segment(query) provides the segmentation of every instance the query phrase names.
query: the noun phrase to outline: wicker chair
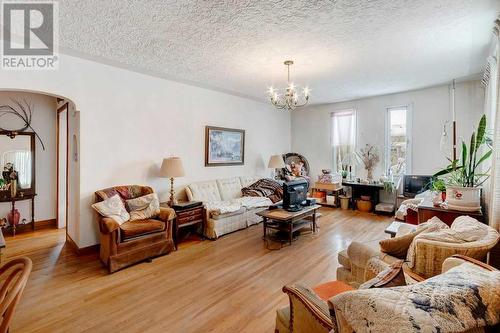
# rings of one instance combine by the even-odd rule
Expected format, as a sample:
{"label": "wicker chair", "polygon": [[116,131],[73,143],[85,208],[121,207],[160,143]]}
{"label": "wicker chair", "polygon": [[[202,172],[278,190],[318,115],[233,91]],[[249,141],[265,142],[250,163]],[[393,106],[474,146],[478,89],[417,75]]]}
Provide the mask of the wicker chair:
{"label": "wicker chair", "polygon": [[3,282],[0,292],[0,309],[1,313],[0,324],[0,333],[8,332],[10,323],[16,307],[20,300],[32,269],[32,261],[26,257],[15,259],[8,262],[0,268],[0,278]]}
{"label": "wicker chair", "polygon": [[[488,234],[483,238],[477,241],[464,243],[448,243],[423,239],[417,239],[415,253],[416,253],[414,266],[410,269],[416,274],[428,278],[442,273],[442,265],[445,260],[454,255],[464,255],[484,262],[489,251],[497,244],[500,237],[499,233],[492,228],[489,228]],[[368,266],[374,262],[369,260],[372,258],[378,258],[388,265],[399,259],[384,253],[380,252],[379,244],[379,240],[375,240],[367,243],[352,242],[346,250],[341,251],[338,255],[338,260],[341,266],[337,269],[337,279],[345,282],[356,288],[361,284],[374,277],[373,273],[374,269]]]}

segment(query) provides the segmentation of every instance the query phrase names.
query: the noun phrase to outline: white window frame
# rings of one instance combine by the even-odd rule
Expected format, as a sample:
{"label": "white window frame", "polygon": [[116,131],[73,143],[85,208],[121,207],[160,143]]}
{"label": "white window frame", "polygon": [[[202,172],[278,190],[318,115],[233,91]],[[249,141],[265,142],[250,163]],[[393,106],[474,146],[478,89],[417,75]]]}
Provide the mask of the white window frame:
{"label": "white window frame", "polygon": [[407,104],[393,105],[385,107],[385,140],[384,159],[384,163],[385,169],[384,173],[388,172],[390,166],[390,111],[393,109],[406,108],[406,138],[407,136],[406,145],[406,169],[405,174],[411,174],[412,170],[412,137],[413,103]]}
{"label": "white window frame", "polygon": [[[338,113],[347,112],[352,112],[354,117],[354,153],[357,149],[358,133],[358,121],[357,112],[356,108],[353,107],[340,109],[335,110],[330,113],[330,138],[331,156],[331,160],[332,172],[338,172],[338,166],[336,166],[336,156],[335,152],[333,148],[334,147],[333,136],[333,120],[334,114]],[[355,165],[352,165],[352,174],[355,175]]]}

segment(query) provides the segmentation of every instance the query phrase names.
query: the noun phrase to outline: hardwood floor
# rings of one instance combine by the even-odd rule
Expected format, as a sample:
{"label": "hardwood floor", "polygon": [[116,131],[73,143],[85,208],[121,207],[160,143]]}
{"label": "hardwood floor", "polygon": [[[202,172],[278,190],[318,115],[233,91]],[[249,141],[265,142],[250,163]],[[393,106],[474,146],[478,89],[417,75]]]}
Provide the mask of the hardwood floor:
{"label": "hardwood floor", "polygon": [[96,254],[77,257],[64,242],[65,236],[64,230],[46,230],[7,238],[6,260],[23,255],[30,257],[34,263],[34,268],[20,304],[13,319],[10,332],[273,332],[274,327],[275,310],[288,304],[288,300],[281,290],[284,284],[299,281],[312,285],[335,279],[337,265],[337,252],[347,247],[352,240],[364,241],[388,237],[382,232],[392,219],[376,215],[335,209],[323,208],[319,231],[315,234],[302,236],[290,246],[274,251],[266,249],[262,240],[262,224],[224,236],[216,241],[192,242],[181,247],[179,251],[156,259],[151,263],[142,263],[110,275],[101,265]]}

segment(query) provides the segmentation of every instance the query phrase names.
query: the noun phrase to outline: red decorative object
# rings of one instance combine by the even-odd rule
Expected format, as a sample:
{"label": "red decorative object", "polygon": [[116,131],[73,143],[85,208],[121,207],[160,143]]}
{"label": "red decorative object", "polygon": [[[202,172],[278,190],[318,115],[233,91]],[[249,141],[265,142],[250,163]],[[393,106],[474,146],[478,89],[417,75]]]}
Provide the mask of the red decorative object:
{"label": "red decorative object", "polygon": [[441,191],[441,196],[442,202],[445,202],[446,200],[446,193],[444,190],[442,193]]}
{"label": "red decorative object", "polygon": [[18,225],[20,220],[20,214],[18,210],[17,209],[13,209],[15,210],[9,212],[7,216],[7,218],[9,225],[14,226],[14,225]]}

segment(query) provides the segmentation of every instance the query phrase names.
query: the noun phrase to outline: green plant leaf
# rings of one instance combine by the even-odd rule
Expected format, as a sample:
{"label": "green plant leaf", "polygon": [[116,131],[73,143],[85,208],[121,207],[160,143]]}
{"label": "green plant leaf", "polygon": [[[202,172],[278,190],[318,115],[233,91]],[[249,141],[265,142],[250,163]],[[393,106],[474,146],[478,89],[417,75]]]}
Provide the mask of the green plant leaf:
{"label": "green plant leaf", "polygon": [[493,151],[491,150],[488,151],[479,159],[475,165],[475,168],[480,165],[480,164],[486,160],[491,156]]}
{"label": "green plant leaf", "polygon": [[476,151],[479,147],[479,146],[483,144],[484,142],[485,135],[486,131],[486,115],[483,114],[483,115],[480,120],[479,123],[477,130],[476,143]]}

